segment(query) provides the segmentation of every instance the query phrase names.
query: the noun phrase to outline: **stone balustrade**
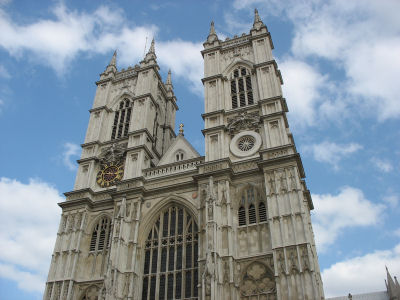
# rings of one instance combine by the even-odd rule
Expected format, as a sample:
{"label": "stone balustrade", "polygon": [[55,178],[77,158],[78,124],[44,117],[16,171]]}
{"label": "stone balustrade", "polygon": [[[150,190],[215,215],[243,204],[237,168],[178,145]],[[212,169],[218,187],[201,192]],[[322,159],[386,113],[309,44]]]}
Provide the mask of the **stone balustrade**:
{"label": "stone balustrade", "polygon": [[155,178],[169,175],[188,171],[196,169],[198,165],[204,162],[204,157],[199,157],[201,158],[196,158],[194,159],[177,162],[170,164],[147,169],[143,170],[143,173],[146,179]]}

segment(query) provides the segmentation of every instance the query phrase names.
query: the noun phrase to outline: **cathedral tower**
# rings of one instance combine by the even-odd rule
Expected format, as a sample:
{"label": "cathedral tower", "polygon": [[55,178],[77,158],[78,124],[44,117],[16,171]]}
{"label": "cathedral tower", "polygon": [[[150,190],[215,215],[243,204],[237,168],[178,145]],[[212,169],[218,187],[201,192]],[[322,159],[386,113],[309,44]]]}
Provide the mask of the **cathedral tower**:
{"label": "cathedral tower", "polygon": [[73,192],[66,193],[66,201],[60,204],[63,211],[44,296],[45,300],[129,299],[133,300],[164,299],[267,299],[324,299],[310,215],[312,201],[304,180],[304,171],[291,134],[286,116],[287,106],[281,91],[282,78],[272,54],[273,45],[270,34],[255,10],[254,25],[249,33],[222,41],[217,37],[213,22],[203,50],[204,68],[205,107],[204,120],[205,156],[201,156],[186,139],[181,124],[179,134],[175,135],[175,113],[177,108],[170,71],[164,84],[159,73],[154,41],[140,65],[117,71],[115,53],[99,80],[85,140]]}

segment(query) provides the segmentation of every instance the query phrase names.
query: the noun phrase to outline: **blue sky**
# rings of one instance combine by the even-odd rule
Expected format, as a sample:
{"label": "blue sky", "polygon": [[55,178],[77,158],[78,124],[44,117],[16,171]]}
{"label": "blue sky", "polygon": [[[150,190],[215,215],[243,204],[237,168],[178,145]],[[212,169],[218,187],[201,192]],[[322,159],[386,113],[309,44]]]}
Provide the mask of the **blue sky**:
{"label": "blue sky", "polygon": [[179,108],[176,120],[185,124],[185,136],[200,152],[204,154],[201,113],[204,105],[201,80],[203,71],[200,50],[208,34],[210,21],[214,20],[219,39],[250,31],[255,6],[271,33],[275,48],[274,53],[284,80],[283,91],[289,107],[289,124],[305,167],[307,183],[314,201],[313,222],[325,292],[329,296],[384,290],[385,263],[395,275],[400,276],[400,190],[399,186],[400,156],[400,25],[398,1],[281,1],[275,0],[143,2],[135,1],[0,1],[0,193],[0,299],[41,299],[59,220],[60,210],[56,204],[64,199],[61,193],[72,190],[79,156],[95,91],[95,82],[110,60],[114,49],[118,49],[118,69],[126,68],[139,62],[152,37],[156,38],[156,52],[164,79],[170,67]]}

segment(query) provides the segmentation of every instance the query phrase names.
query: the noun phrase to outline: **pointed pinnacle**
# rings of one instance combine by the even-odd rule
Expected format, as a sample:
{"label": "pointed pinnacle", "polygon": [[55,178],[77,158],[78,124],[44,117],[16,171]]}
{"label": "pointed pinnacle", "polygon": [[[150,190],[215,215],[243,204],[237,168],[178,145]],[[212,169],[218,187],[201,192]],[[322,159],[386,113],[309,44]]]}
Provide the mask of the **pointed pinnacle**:
{"label": "pointed pinnacle", "polygon": [[171,70],[169,69],[167,78],[166,83],[166,84],[171,85],[172,85],[171,74]]}
{"label": "pointed pinnacle", "polygon": [[153,37],[150,48],[149,49],[148,53],[154,53],[155,55],[155,41]]}
{"label": "pointed pinnacle", "polygon": [[113,54],[112,59],[110,61],[109,65],[117,66],[116,65],[116,61],[117,51],[115,50]]}
{"label": "pointed pinnacle", "polygon": [[210,31],[209,35],[216,35],[214,24],[214,21],[212,21],[211,24]]}
{"label": "pointed pinnacle", "polygon": [[254,17],[254,23],[261,22],[260,15],[259,17],[258,11],[256,8],[254,11],[255,16]]}

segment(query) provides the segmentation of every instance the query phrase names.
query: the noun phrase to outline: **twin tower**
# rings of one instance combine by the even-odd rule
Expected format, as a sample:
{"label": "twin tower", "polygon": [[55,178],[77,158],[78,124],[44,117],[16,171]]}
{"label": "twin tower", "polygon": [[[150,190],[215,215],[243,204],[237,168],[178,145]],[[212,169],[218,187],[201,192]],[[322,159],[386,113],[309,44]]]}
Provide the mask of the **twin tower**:
{"label": "twin tower", "polygon": [[164,83],[159,73],[154,42],[139,65],[117,71],[115,54],[97,83],[97,88],[73,191],[66,193],[66,201],[61,203],[62,215],[44,296],[45,300],[143,299],[200,299],[204,300],[235,299],[255,300],[320,299],[324,297],[310,214],[313,204],[304,180],[305,173],[286,119],[287,106],[281,91],[282,78],[272,54],[273,45],[270,34],[256,11],[251,33],[223,41],[218,38],[213,23],[201,54],[204,59],[204,88],[205,102],[204,125],[205,156],[201,156],[184,137],[182,128],[175,134],[175,114],[178,108],[170,73]]}

